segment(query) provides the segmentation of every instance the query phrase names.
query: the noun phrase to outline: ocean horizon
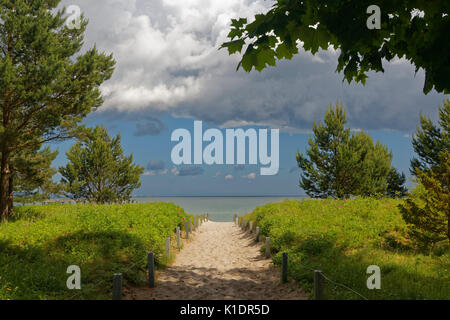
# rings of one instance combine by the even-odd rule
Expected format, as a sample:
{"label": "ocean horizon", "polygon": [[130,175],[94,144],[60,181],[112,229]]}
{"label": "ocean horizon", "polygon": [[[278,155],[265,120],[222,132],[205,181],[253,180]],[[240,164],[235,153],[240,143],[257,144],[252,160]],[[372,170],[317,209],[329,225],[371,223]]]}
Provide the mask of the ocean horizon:
{"label": "ocean horizon", "polygon": [[296,196],[204,196],[198,197],[192,196],[170,197],[172,196],[162,197],[134,197],[138,203],[155,202],[171,202],[183,208],[188,214],[203,214],[208,213],[210,217],[210,220],[218,222],[232,222],[234,214],[243,215],[253,211],[256,207],[264,205],[268,203],[274,203],[288,199],[295,200],[300,200],[308,197],[306,196]]}

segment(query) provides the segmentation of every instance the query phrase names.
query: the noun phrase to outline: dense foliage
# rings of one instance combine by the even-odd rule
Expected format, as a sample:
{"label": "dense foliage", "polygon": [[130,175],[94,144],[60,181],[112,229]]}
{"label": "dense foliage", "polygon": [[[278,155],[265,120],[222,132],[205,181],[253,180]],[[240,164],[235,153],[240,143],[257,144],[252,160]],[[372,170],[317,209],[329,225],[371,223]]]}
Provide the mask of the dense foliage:
{"label": "dense foliage", "polygon": [[393,198],[400,197],[404,197],[407,193],[407,189],[405,185],[406,181],[406,177],[404,173],[400,173],[396,168],[392,167],[387,177],[387,186],[386,195],[387,195]]}
{"label": "dense foliage", "polygon": [[434,246],[441,241],[446,240],[450,243],[450,121],[450,100],[445,100],[443,106],[439,108],[439,125],[434,125],[430,119],[421,116],[421,127],[417,129],[417,133],[413,139],[413,147],[420,158],[411,160],[412,172],[417,176],[418,187],[408,198],[404,205],[400,207],[404,218],[409,226],[410,234],[424,247]]}
{"label": "dense foliage", "polygon": [[[191,218],[179,207],[170,203],[148,203],[146,204],[108,205],[58,205],[17,207],[11,221],[0,224],[0,299],[69,299],[75,295],[74,299],[111,299],[112,275],[119,272],[123,274],[126,283],[141,284],[145,277],[147,251],[155,252],[157,265],[162,266],[167,262],[164,257],[165,237],[173,236],[176,225],[183,228],[185,219]],[[69,276],[66,272],[69,265],[78,265],[81,269],[81,291],[67,289],[66,282]]]}
{"label": "dense foliage", "polygon": [[345,127],[346,121],[346,113],[341,105],[337,105],[333,110],[332,106],[325,114],[324,123],[314,124],[313,129],[313,137],[309,137],[308,146],[305,157],[300,151],[296,156],[299,167],[302,171],[300,182],[300,187],[310,196],[316,198],[325,198],[329,197],[342,198],[358,195],[363,195],[367,196],[386,193],[389,185],[389,192],[402,189],[405,181],[401,179],[388,179],[392,174],[391,162],[392,154],[386,147],[378,142],[374,144],[370,136],[362,131],[351,134],[350,129]]}
{"label": "dense foliage", "polygon": [[[411,0],[403,1],[381,0],[376,1],[366,0],[331,1],[326,0],[277,0],[268,12],[256,15],[251,23],[244,18],[232,19],[231,30],[228,36],[230,41],[223,44],[230,54],[239,53],[246,47],[238,67],[242,66],[245,71],[251,71],[253,67],[260,71],[268,65],[274,66],[279,59],[291,59],[299,50],[300,42],[304,50],[316,54],[319,49],[327,50],[331,45],[335,50],[340,49],[337,71],[343,71],[345,79],[349,82],[354,81],[365,83],[369,71],[384,71],[383,60],[389,61],[396,57],[404,57],[419,69],[425,69],[425,81],[423,90],[426,94],[434,88],[439,92],[450,93],[450,40],[449,36],[450,24],[450,1],[423,1]],[[381,29],[369,29],[366,24],[370,16],[367,12],[368,8],[375,3],[381,10]]]}
{"label": "dense foliage", "polygon": [[22,155],[26,158],[46,142],[62,140],[72,136],[77,125],[89,112],[103,104],[99,86],[112,76],[114,65],[112,56],[101,53],[95,48],[87,48],[81,52],[87,22],[82,17],[79,28],[69,28],[66,24],[63,11],[56,9],[60,0],[0,0],[0,152],[1,156],[0,171],[0,216],[5,219],[12,214],[11,201],[7,198],[12,196],[10,186],[12,171],[11,163],[12,159]]}
{"label": "dense foliage", "polygon": [[[407,227],[397,207],[403,200],[362,198],[353,200],[322,200],[284,201],[259,207],[245,217],[256,222],[263,235],[270,237],[275,264],[281,264],[281,252],[289,252],[289,276],[300,282],[305,289],[312,289],[313,277],[313,270],[322,270],[327,277],[349,287],[370,299],[450,299],[450,246],[437,247],[430,255],[420,253],[408,237]],[[361,299],[361,297],[346,289],[325,280],[325,299]],[[378,265],[381,270],[381,290],[369,290],[365,284],[369,276],[366,272],[369,265]]]}
{"label": "dense foliage", "polygon": [[78,142],[74,144],[66,154],[68,161],[67,165],[58,169],[62,176],[62,183],[68,196],[75,199],[85,199],[91,202],[102,203],[128,201],[133,190],[140,187],[140,176],[145,169],[134,163],[132,155],[126,157],[123,153],[120,134],[113,138],[110,137],[106,129],[102,126],[91,129],[87,129]]}
{"label": "dense foliage", "polygon": [[425,172],[441,165],[441,153],[444,151],[450,151],[450,100],[445,99],[442,106],[439,107],[439,120],[437,125],[432,122],[429,118],[422,115],[420,117],[420,127],[417,128],[417,131],[413,138],[412,142],[414,150],[418,157],[411,160],[411,174],[416,175],[418,170]]}

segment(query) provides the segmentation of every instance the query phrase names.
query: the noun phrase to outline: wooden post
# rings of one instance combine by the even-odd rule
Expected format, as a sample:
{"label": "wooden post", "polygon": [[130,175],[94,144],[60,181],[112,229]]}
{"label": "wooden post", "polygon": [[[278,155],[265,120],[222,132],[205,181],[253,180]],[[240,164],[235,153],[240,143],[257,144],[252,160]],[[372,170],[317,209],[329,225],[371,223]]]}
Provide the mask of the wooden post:
{"label": "wooden post", "polygon": [[148,284],[149,288],[154,288],[155,286],[155,281],[154,262],[154,256],[153,252],[149,252],[148,255]]}
{"label": "wooden post", "polygon": [[320,270],[315,270],[314,273],[314,299],[317,300],[322,300],[323,298],[323,282],[322,271]]}
{"label": "wooden post", "polygon": [[166,240],[166,256],[168,260],[170,257],[170,237],[167,237]]}
{"label": "wooden post", "polygon": [[260,229],[257,225],[256,230],[256,239],[255,237],[256,242],[259,242],[260,230]]}
{"label": "wooden post", "polygon": [[270,258],[271,253],[270,248],[270,237],[266,237],[266,251],[265,249],[266,258]]}
{"label": "wooden post", "polygon": [[177,243],[177,247],[180,248],[181,246],[181,240],[180,231],[180,227],[177,227],[176,230]]}
{"label": "wooden post", "polygon": [[185,223],[185,229],[186,239],[189,239],[189,225],[187,220]]}
{"label": "wooden post", "polygon": [[113,279],[113,300],[121,300],[122,298],[122,274],[120,273],[116,273],[118,274],[114,274]]}
{"label": "wooden post", "polygon": [[250,221],[249,224],[250,233],[252,233],[253,229],[253,221]]}
{"label": "wooden post", "polygon": [[282,283],[286,283],[288,278],[288,253],[284,252],[282,255]]}

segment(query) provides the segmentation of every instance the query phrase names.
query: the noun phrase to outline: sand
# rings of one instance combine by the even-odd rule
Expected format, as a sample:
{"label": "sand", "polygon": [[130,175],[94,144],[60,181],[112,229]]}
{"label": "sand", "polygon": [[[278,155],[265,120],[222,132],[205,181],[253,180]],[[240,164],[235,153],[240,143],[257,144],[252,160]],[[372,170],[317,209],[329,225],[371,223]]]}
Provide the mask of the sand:
{"label": "sand", "polygon": [[280,269],[272,264],[271,259],[266,259],[260,252],[263,242],[256,243],[254,234],[244,232],[232,222],[208,222],[202,224],[194,234],[189,241],[184,242],[183,249],[178,252],[174,261],[167,269],[157,275],[155,289],[145,288],[128,288],[124,290],[125,299],[150,300],[214,300],[218,299],[233,300],[280,300],[295,300],[306,299],[306,296],[293,280],[283,285],[280,281]]}

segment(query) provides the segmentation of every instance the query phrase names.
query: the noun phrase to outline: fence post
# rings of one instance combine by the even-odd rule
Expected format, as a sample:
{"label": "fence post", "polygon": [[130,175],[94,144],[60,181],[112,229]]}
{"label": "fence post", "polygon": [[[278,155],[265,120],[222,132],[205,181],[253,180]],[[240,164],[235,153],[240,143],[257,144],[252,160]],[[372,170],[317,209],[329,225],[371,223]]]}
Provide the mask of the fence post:
{"label": "fence post", "polygon": [[288,253],[284,252],[282,255],[282,283],[286,283],[287,282],[288,274]]}
{"label": "fence post", "polygon": [[180,227],[177,227],[176,231],[177,241],[177,247],[180,248],[181,246],[181,242],[180,231]]}
{"label": "fence post", "polygon": [[270,256],[270,237],[266,237],[266,251],[265,249],[266,258],[269,258]]}
{"label": "fence post", "polygon": [[154,256],[153,252],[149,252],[148,255],[148,282],[149,288],[154,288],[155,286],[155,281],[154,262]]}
{"label": "fence post", "polygon": [[185,224],[185,229],[186,239],[189,239],[189,228],[188,221],[186,221]]}
{"label": "fence post", "polygon": [[170,237],[167,237],[166,240],[166,256],[168,260],[170,257]]}
{"label": "fence post", "polygon": [[250,221],[249,223],[250,233],[254,232],[253,231],[253,221]]}
{"label": "fence post", "polygon": [[255,238],[256,242],[259,242],[260,230],[260,229],[257,225],[256,230],[256,240]]}
{"label": "fence post", "polygon": [[320,270],[314,270],[314,299],[317,300],[322,300],[323,298],[323,282],[322,271]]}
{"label": "fence post", "polygon": [[121,300],[122,298],[122,274],[120,273],[116,273],[118,274],[114,274],[113,279],[113,300]]}

